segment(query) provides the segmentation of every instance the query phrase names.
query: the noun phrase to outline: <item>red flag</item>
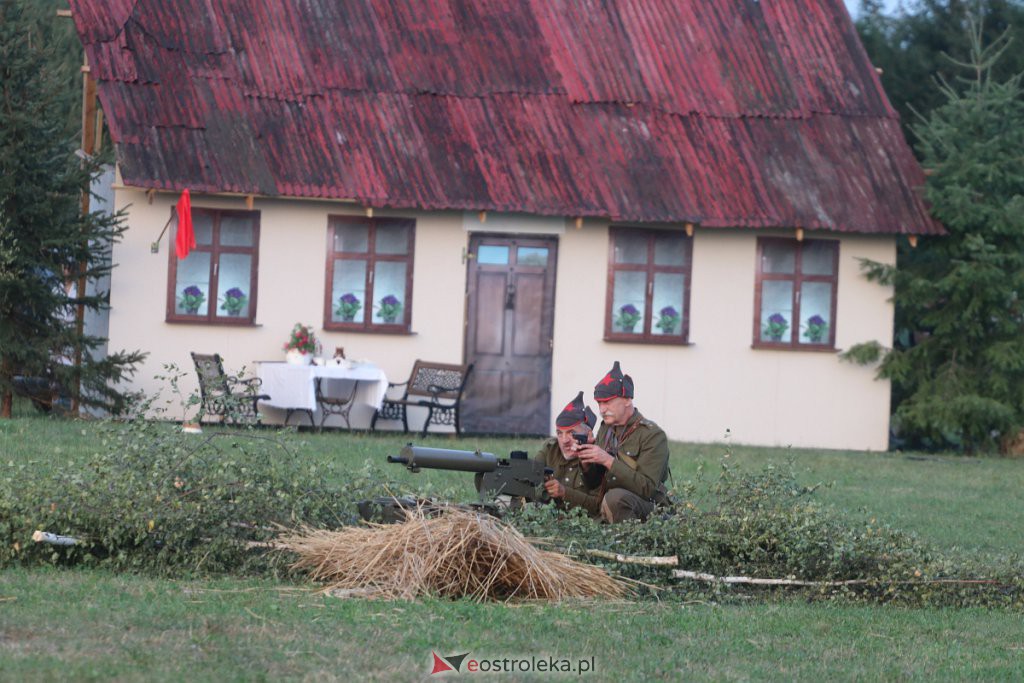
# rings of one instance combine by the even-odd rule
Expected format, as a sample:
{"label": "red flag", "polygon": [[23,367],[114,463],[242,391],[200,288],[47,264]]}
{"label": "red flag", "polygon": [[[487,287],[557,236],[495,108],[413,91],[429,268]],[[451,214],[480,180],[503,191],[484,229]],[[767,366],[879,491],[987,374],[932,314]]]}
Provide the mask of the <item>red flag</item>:
{"label": "red flag", "polygon": [[190,196],[189,190],[186,187],[183,191],[176,205],[178,224],[176,238],[176,255],[179,260],[187,258],[190,250],[196,247],[196,244],[192,220]]}

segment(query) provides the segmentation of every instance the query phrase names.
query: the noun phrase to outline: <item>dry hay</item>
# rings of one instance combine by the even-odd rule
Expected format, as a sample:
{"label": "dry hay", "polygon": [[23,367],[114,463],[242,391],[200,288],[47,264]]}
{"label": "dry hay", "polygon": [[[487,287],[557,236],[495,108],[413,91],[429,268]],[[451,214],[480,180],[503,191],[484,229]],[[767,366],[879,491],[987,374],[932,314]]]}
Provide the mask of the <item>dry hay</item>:
{"label": "dry hay", "polygon": [[329,583],[327,590],[344,595],[370,595],[392,599],[412,599],[427,595],[484,600],[534,599],[557,600],[572,598],[621,597],[627,592],[626,586],[597,567],[582,564],[562,554],[535,547],[514,528],[493,517],[454,508],[439,516],[428,516],[421,508],[406,510],[407,520],[399,524],[372,524],[329,531],[306,528],[279,538],[276,547],[299,554],[293,568],[307,571],[314,580]]}

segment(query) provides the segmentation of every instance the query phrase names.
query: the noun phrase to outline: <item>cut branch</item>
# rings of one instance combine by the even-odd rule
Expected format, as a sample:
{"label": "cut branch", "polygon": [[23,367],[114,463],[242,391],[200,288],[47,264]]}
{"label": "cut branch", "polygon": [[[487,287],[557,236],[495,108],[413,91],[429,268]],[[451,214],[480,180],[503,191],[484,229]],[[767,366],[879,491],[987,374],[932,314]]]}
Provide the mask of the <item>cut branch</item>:
{"label": "cut branch", "polygon": [[857,579],[834,581],[815,581],[792,579],[781,579],[759,578],[740,576],[728,576],[720,577],[705,573],[682,570],[673,570],[672,577],[677,578],[716,583],[732,584],[797,586],[832,587],[872,584],[887,585],[902,584],[977,584],[996,585],[1001,583],[995,580],[977,579],[922,579],[887,581],[872,579]]}
{"label": "cut branch", "polygon": [[677,566],[679,562],[677,556],[637,556],[617,554],[607,551],[592,549],[588,549],[583,552],[588,555],[605,559],[613,560],[620,563],[650,566]]}
{"label": "cut branch", "polygon": [[32,539],[37,543],[46,543],[51,545],[66,546],[70,546],[82,543],[79,539],[69,536],[64,536],[38,530],[33,533]]}

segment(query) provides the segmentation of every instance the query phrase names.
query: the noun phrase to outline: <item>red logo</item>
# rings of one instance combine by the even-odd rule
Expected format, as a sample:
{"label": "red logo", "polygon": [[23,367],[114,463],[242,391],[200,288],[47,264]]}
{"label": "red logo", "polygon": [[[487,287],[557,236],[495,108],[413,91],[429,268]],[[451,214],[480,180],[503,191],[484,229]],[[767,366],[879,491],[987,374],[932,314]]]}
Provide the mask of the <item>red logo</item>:
{"label": "red logo", "polygon": [[616,381],[609,372],[599,384],[606,385],[606,386]]}
{"label": "red logo", "polygon": [[433,668],[430,675],[451,671],[460,672],[461,666],[463,661],[469,654],[468,652],[460,655],[454,655],[442,657],[432,651],[433,659]]}

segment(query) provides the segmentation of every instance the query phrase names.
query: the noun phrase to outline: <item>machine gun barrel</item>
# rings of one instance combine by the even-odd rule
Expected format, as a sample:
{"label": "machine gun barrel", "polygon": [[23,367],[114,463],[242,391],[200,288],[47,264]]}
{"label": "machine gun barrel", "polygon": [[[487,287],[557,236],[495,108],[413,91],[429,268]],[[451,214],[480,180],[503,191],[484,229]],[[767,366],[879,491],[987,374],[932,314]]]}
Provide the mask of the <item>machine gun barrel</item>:
{"label": "machine gun barrel", "polygon": [[488,452],[457,450],[414,446],[409,444],[396,456],[387,456],[387,462],[405,465],[411,472],[418,472],[421,468],[471,472],[475,472],[475,484],[482,501],[492,501],[500,495],[532,501],[546,499],[546,493],[543,489],[544,478],[551,474],[551,469],[545,467],[543,462],[530,459],[525,451],[512,451],[508,458],[499,458]]}
{"label": "machine gun barrel", "polygon": [[421,468],[472,472],[481,473],[494,471],[498,466],[498,459],[495,455],[485,452],[423,447],[408,445],[403,448],[398,456],[387,456],[387,462],[407,465],[409,469],[414,471]]}

